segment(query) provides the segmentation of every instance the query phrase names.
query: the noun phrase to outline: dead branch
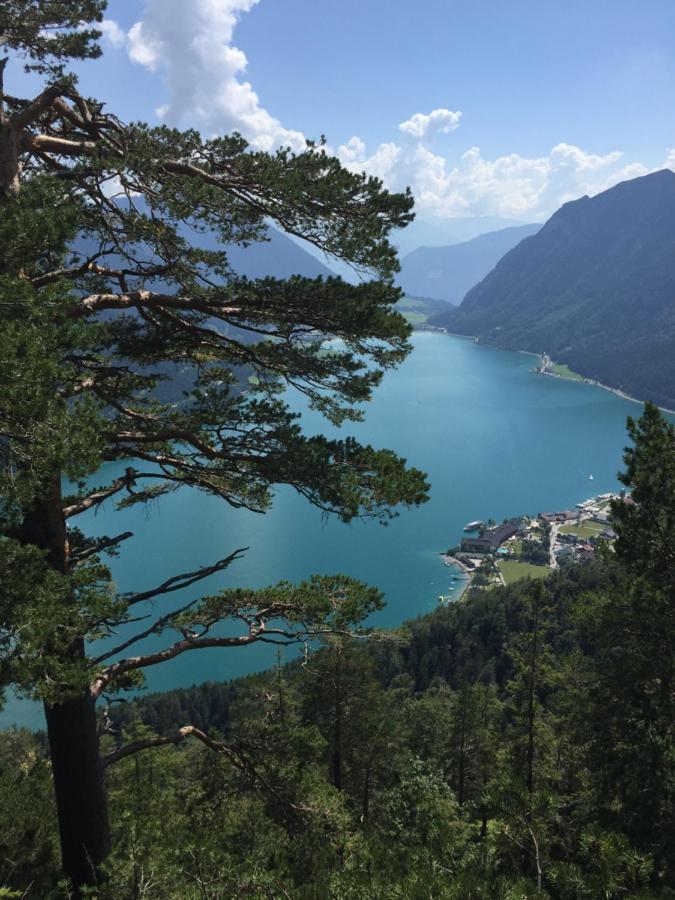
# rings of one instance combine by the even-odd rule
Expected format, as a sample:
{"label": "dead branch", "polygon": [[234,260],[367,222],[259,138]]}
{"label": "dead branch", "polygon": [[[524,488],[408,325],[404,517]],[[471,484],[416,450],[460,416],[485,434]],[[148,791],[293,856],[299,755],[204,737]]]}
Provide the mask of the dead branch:
{"label": "dead branch", "polygon": [[199,581],[228,567],[231,563],[240,558],[250,548],[246,547],[237,549],[226,557],[211,565],[187,573],[183,573],[172,577],[155,588],[146,591],[131,595],[126,598],[126,603],[128,607],[161,595],[184,589]]}

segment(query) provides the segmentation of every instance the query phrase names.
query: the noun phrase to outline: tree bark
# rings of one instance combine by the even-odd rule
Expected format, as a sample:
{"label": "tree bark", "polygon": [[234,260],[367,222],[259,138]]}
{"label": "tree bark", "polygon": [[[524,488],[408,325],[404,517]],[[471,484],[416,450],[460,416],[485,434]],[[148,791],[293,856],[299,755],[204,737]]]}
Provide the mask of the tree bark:
{"label": "tree bark", "polygon": [[5,122],[0,117],[0,200],[10,196],[18,196],[20,188],[19,143],[19,135],[11,123]]}
{"label": "tree bark", "polygon": [[12,122],[7,117],[4,104],[4,71],[8,60],[3,58],[0,62],[0,202],[10,196],[18,196],[20,189],[20,176],[19,147],[20,137],[18,131]]}
{"label": "tree bark", "polygon": [[467,708],[468,700],[466,687],[462,690],[461,701],[461,715],[459,755],[458,778],[458,803],[461,809],[464,803],[465,793],[466,759],[466,728]]}
{"label": "tree bark", "polygon": [[[63,870],[72,883],[75,897],[79,897],[83,887],[97,883],[99,867],[110,851],[110,834],[102,765],[99,756],[99,740],[93,695],[87,690],[79,697],[55,704],[45,704],[45,709],[60,835]],[[42,498],[26,511],[22,527],[22,540],[46,551],[49,565],[66,576],[69,569],[69,550],[67,532],[62,510],[60,476],[56,475]],[[70,651],[74,657],[85,657],[84,639],[80,639],[73,644]]]}
{"label": "tree bark", "polygon": [[110,852],[110,835],[103,772],[99,756],[99,744],[94,699],[87,695],[59,704],[45,704],[50,749],[58,816],[63,869],[73,886],[78,898],[83,887],[97,884],[99,866]]}

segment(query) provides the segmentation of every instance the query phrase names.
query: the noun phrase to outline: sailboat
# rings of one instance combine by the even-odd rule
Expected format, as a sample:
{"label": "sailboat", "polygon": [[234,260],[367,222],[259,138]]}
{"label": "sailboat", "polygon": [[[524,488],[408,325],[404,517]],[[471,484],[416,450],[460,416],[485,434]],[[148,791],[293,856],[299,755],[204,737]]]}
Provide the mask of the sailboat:
{"label": "sailboat", "polygon": [[594,476],[591,472],[591,474],[589,474],[589,480],[594,480]]}

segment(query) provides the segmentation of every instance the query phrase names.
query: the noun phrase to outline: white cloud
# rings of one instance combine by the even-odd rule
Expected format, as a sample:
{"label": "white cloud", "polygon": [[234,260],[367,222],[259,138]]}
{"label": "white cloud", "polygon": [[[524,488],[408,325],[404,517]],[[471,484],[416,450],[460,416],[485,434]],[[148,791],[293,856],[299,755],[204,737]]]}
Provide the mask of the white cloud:
{"label": "white cloud", "polygon": [[[412,187],[418,213],[442,217],[493,215],[533,220],[544,219],[566,201],[605,190],[620,181],[646,174],[651,170],[641,162],[624,162],[619,150],[598,155],[561,141],[544,156],[530,157],[512,153],[486,160],[478,147],[471,147],[451,160],[429,149],[435,135],[453,133],[461,124],[462,112],[439,108],[427,113],[417,112],[398,125],[401,143],[383,142],[370,154],[362,138],[353,136],[335,151],[327,145],[326,152],[335,153],[347,168],[379,177],[390,190]],[[251,10],[260,0],[144,0],[144,14],[126,35],[113,20],[104,20],[102,27],[106,39],[117,48],[125,42],[130,60],[164,76],[169,99],[155,110],[158,117],[172,124],[197,127],[210,136],[239,130],[254,148],[269,150],[284,144],[297,151],[305,148],[303,133],[288,129],[263,107],[251,84],[243,78],[248,63],[245,54],[233,44],[233,34],[240,15]],[[671,150],[661,167],[675,168],[675,150]]]}
{"label": "white cloud", "polygon": [[120,49],[126,44],[126,35],[122,28],[113,19],[104,19],[98,26],[103,35],[104,39],[108,41],[115,49]]}
{"label": "white cloud", "polygon": [[[561,204],[587,194],[593,195],[624,180],[646,174],[652,170],[638,161],[621,165],[623,154],[617,150],[602,155],[589,153],[574,145],[559,142],[545,156],[527,157],[512,153],[491,160],[484,158],[478,147],[472,147],[462,153],[454,164],[429,149],[424,140],[430,130],[420,127],[416,140],[402,145],[382,144],[369,156],[364,141],[355,136],[338,150],[338,156],[347,168],[380,176],[391,190],[399,190],[409,185],[415,197],[417,213],[446,218],[489,215],[539,220],[549,217]],[[658,168],[675,168],[675,149]],[[408,122],[420,121],[414,115]]]}
{"label": "white cloud", "polygon": [[132,61],[148,68],[152,71],[156,70],[163,49],[160,41],[154,39],[151,33],[146,33],[143,28],[143,23],[139,21],[132,26],[128,33],[128,50],[129,56]]}
{"label": "white cloud", "polygon": [[210,136],[239,131],[255,148],[269,150],[284,144],[300,151],[306,145],[301,132],[287,129],[262,106],[250,83],[242,79],[247,63],[246,55],[232,43],[234,29],[241,14],[250,11],[259,0],[191,0],[190,4],[181,0],[146,0],[143,17],[128,32],[128,53],[133,61],[163,75],[169,92],[168,102],[155,111],[170,123],[196,126]]}
{"label": "white cloud", "polygon": [[417,140],[429,140],[438,133],[447,133],[458,128],[462,114],[461,111],[454,112],[444,108],[434,109],[430,114],[416,113],[407,120],[399,124],[399,130],[405,134]]}
{"label": "white cloud", "polygon": [[401,148],[392,143],[382,143],[371,157],[366,157],[366,144],[359,138],[354,136],[346,144],[339,147],[336,155],[345,166],[351,170],[361,172],[381,178],[386,184],[390,179],[402,154]]}

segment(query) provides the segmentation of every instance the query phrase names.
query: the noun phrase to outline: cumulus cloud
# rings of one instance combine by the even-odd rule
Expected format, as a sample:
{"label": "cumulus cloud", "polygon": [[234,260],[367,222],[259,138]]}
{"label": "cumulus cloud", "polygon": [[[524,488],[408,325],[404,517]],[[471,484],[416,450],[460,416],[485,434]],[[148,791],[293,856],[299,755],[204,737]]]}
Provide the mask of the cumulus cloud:
{"label": "cumulus cloud", "polygon": [[[638,162],[622,164],[623,153],[616,151],[596,155],[568,143],[557,143],[546,156],[528,157],[513,153],[490,159],[485,158],[478,147],[471,147],[460,154],[454,163],[432,151],[428,145],[433,113],[428,116],[417,114],[398,127],[415,140],[400,144],[382,144],[370,155],[362,139],[356,136],[338,149],[338,155],[345,166],[354,171],[364,171],[382,178],[388,189],[399,190],[409,185],[415,197],[417,212],[439,217],[478,216],[490,215],[535,220],[545,219],[562,204],[586,194],[593,195],[621,181],[647,174],[651,169]],[[659,168],[675,168],[675,151],[671,151]]]}
{"label": "cumulus cloud", "polygon": [[366,144],[359,138],[354,136],[345,144],[339,147],[336,155],[346,167],[352,170],[376,176],[387,182],[394,173],[396,165],[402,154],[402,149],[393,143],[383,143],[378,148],[369,158],[366,154]]}
{"label": "cumulus cloud", "polygon": [[443,108],[438,108],[428,114],[416,113],[407,120],[399,124],[399,130],[405,134],[419,141],[430,140],[438,133],[448,133],[458,128],[462,114],[461,111],[453,111]]}
{"label": "cumulus cloud", "polygon": [[122,28],[112,19],[105,19],[97,26],[103,35],[104,40],[107,40],[116,50],[124,47],[126,40],[126,35]]}
{"label": "cumulus cloud", "polygon": [[[558,143],[544,156],[530,157],[512,153],[487,160],[476,146],[448,158],[431,150],[435,137],[458,130],[463,113],[440,107],[428,113],[417,112],[398,125],[399,142],[383,142],[370,153],[361,137],[353,136],[334,152],[347,168],[379,177],[390,190],[412,187],[418,213],[444,217],[493,215],[533,220],[546,218],[564,202],[607,189],[622,180],[645,174],[651,170],[640,162],[624,162],[619,150],[597,155],[567,143]],[[245,77],[247,58],[233,43],[234,30],[240,16],[253,8],[260,0],[144,0],[143,17],[125,34],[113,20],[103,21],[104,38],[114,47],[126,46],[131,61],[163,76],[168,92],[167,102],[156,110],[158,117],[176,125],[195,125],[208,136],[239,131],[255,148],[270,150],[283,145],[298,151],[306,147],[303,133],[288,129],[262,106],[260,99]],[[661,166],[675,169],[675,149]]]}
{"label": "cumulus cloud", "polygon": [[232,43],[234,30],[240,15],[251,10],[259,0],[193,0],[189,3],[179,0],[146,0],[142,19],[133,25],[127,36],[128,53],[132,61],[163,75],[168,89],[168,102],[155,111],[159,116],[176,125],[195,125],[209,136],[238,131],[256,148],[268,150],[284,144],[298,151],[305,147],[305,138],[300,132],[287,129],[263,107],[251,84],[243,78],[248,63],[245,54]]}

